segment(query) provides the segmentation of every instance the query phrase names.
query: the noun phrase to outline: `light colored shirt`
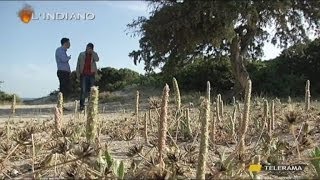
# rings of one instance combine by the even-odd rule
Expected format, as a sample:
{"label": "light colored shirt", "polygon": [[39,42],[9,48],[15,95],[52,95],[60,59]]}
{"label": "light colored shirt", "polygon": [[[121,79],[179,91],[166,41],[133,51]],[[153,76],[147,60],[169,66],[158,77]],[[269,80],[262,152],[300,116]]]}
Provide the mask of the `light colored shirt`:
{"label": "light colored shirt", "polygon": [[57,65],[57,69],[59,70],[71,72],[69,62],[70,58],[71,57],[67,56],[66,50],[67,52],[67,49],[61,46],[56,49],[55,56]]}

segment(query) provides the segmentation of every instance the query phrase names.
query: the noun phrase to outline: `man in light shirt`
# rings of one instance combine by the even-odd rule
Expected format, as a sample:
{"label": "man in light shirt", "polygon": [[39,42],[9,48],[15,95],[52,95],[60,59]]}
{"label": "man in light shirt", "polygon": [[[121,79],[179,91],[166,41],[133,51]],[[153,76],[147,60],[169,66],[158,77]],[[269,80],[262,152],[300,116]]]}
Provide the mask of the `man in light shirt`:
{"label": "man in light shirt", "polygon": [[71,59],[71,55],[69,56],[66,54],[68,48],[69,50],[70,46],[70,40],[67,38],[62,38],[61,41],[61,46],[56,49],[55,56],[56,61],[57,65],[57,75],[59,79],[59,84],[60,82],[59,88],[60,92],[62,92],[64,98],[66,99],[69,97],[71,81],[70,78],[71,71],[70,69],[69,60]]}

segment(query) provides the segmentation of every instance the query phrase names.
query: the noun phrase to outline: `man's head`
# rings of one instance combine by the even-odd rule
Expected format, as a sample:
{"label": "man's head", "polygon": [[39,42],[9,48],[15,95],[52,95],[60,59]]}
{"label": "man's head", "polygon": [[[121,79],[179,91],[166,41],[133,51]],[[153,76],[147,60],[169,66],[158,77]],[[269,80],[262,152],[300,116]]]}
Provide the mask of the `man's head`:
{"label": "man's head", "polygon": [[67,38],[62,38],[61,41],[61,46],[62,46],[67,49],[70,48],[70,40]]}
{"label": "man's head", "polygon": [[87,53],[92,54],[94,47],[95,46],[91,43],[88,43],[86,47],[86,51]]}

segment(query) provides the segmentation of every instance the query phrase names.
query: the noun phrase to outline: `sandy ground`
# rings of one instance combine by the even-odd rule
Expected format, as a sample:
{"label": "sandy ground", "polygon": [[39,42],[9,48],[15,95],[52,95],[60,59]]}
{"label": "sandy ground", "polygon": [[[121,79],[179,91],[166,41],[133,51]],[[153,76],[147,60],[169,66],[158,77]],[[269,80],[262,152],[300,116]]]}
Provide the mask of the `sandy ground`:
{"label": "sandy ground", "polygon": [[[57,104],[41,104],[39,105],[16,105],[15,117],[18,118],[31,118],[44,119],[53,118],[54,108]],[[132,103],[128,103],[124,104],[119,102],[111,102],[113,103],[109,103],[99,104],[99,114],[103,114],[106,118],[110,117],[114,117],[116,113],[117,114],[122,113],[120,114],[132,113],[135,105]],[[0,121],[7,120],[11,115],[12,114],[11,105],[0,105]],[[75,109],[75,103],[73,102],[67,102],[69,103],[65,103],[65,107],[69,109],[69,111],[65,111],[64,114],[67,115],[74,115]],[[148,106],[146,103],[140,105],[140,110],[145,110]],[[77,106],[79,109],[79,104]]]}
{"label": "sandy ground", "polygon": [[[40,105],[16,105],[16,111],[14,116],[11,115],[11,105],[0,105],[0,128],[5,126],[5,122],[9,122],[15,125],[15,127],[10,127],[13,129],[13,133],[23,129],[29,122],[33,123],[34,122],[41,124],[41,122],[48,122],[53,125],[54,121],[54,108],[57,104],[44,104]],[[99,112],[98,119],[103,123],[114,123],[126,120],[133,117],[133,107],[131,104],[111,103],[106,104],[99,104]],[[127,151],[133,144],[137,144],[142,140],[141,137],[136,138],[129,141],[114,140],[109,137],[103,136],[101,138],[102,144],[107,142],[110,152],[114,159],[121,160],[129,160],[126,156]],[[71,111],[64,111],[63,122],[64,126],[70,121],[79,122],[85,122],[86,118],[83,111],[82,113],[78,112],[75,113],[75,102],[70,102],[65,104],[66,109],[67,107]],[[14,162],[15,165],[11,165],[10,171],[18,170],[20,173],[20,169],[25,169],[25,160],[19,162]],[[41,142],[46,139],[50,139],[47,134],[43,134],[39,137],[35,137],[36,141]],[[126,165],[130,162],[125,161]],[[24,162],[22,165],[21,162]]]}
{"label": "sandy ground", "polygon": [[[130,148],[136,145],[143,144],[142,132],[143,126],[142,124],[137,128],[141,130],[133,140],[120,140],[115,136],[120,133],[118,132],[127,129],[131,124],[135,122],[134,109],[134,102],[128,102],[125,104],[117,102],[113,103],[99,104],[99,114],[98,118],[107,126],[114,127],[113,132],[106,132],[101,141],[107,144],[110,151],[113,157],[118,160],[124,160],[127,168],[129,167],[132,159],[127,156]],[[0,105],[0,127],[4,126],[5,121],[9,120],[15,122],[24,121],[22,122],[33,121],[48,121],[53,123],[54,117],[53,110],[56,104],[44,104],[40,105],[17,105],[15,115],[11,116],[11,105]],[[319,104],[315,104],[314,107],[312,120],[310,122],[310,129],[314,131],[313,135],[311,137],[312,145],[302,152],[301,151],[301,156],[308,157],[312,149],[320,144],[320,129],[318,124],[320,121]],[[230,139],[223,139],[223,135],[221,141],[215,147],[215,149],[210,148],[209,155],[209,162],[217,162],[219,159],[216,152],[227,153],[227,154],[235,150],[235,143],[230,143]],[[294,140],[287,127],[283,123],[283,112],[279,107],[276,111],[276,119],[280,119],[276,124],[277,129],[274,134],[281,140],[285,140],[291,144]],[[64,115],[63,120],[65,124],[78,118],[81,122],[85,122],[85,117],[83,113],[81,114],[74,112],[75,106],[75,102],[69,102],[64,105],[72,111],[64,111]],[[191,165],[189,164],[185,173],[189,177],[194,177],[196,162]],[[199,112],[197,108],[193,108],[190,113],[195,124],[198,124]],[[259,134],[250,135],[252,136],[247,139],[250,143],[249,147],[252,148],[259,137]],[[193,142],[179,142],[180,147],[182,150],[185,144],[199,146],[199,139],[195,138]],[[140,113],[141,121],[148,104],[146,103],[140,105],[141,115]],[[265,178],[280,178],[277,176],[263,171],[261,174]],[[192,127],[196,138],[200,132],[200,125],[196,125]],[[150,132],[150,139],[155,139],[158,130],[151,128]],[[250,116],[253,121],[261,111],[253,106],[254,112],[255,113]],[[310,175],[311,166],[305,173],[299,173],[289,177]],[[158,122],[155,111],[152,118],[154,125]],[[225,111],[232,112],[232,107],[230,106],[225,108]],[[304,120],[300,118],[297,127],[299,128]],[[288,156],[291,158],[287,160],[291,162],[295,160],[294,156]],[[44,138],[40,136],[38,140],[42,142]],[[227,116],[225,123],[228,123]],[[149,150],[147,147],[144,152]],[[170,135],[174,138],[174,134]]]}

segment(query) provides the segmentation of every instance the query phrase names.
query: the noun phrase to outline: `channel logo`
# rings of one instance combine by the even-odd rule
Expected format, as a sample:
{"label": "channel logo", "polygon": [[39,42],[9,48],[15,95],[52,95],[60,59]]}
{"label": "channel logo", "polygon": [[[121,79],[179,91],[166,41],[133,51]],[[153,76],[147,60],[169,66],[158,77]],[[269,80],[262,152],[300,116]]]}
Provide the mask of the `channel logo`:
{"label": "channel logo", "polygon": [[305,164],[286,165],[267,165],[253,164],[251,165],[250,165],[248,170],[251,172],[255,172],[258,173],[262,171],[304,171],[304,170],[306,166]]}
{"label": "channel logo", "polygon": [[26,24],[30,22],[34,13],[34,11],[32,7],[30,5],[26,4],[18,13],[18,15],[20,19],[23,23],[27,23]]}

